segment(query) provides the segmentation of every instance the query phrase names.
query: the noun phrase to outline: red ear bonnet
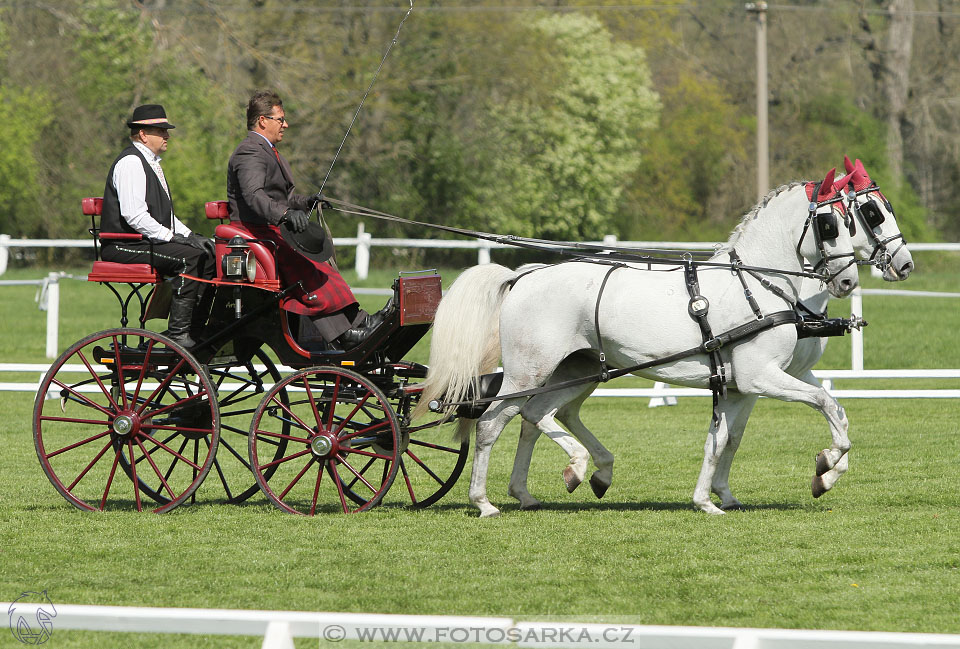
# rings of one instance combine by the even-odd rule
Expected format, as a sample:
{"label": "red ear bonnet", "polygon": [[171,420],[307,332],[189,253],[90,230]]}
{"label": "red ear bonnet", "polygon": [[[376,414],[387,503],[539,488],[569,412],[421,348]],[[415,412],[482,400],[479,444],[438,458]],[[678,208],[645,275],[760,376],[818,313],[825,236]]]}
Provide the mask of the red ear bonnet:
{"label": "red ear bonnet", "polygon": [[831,198],[835,195],[834,182],[836,167],[828,172],[820,186],[816,199],[818,203]]}
{"label": "red ear bonnet", "polygon": [[871,180],[864,167],[861,160],[857,159],[855,163],[851,163],[845,155],[845,167],[847,171],[847,175],[834,182],[834,188],[843,193],[846,193],[849,184],[853,185],[855,191],[859,192],[865,189],[871,185]]}

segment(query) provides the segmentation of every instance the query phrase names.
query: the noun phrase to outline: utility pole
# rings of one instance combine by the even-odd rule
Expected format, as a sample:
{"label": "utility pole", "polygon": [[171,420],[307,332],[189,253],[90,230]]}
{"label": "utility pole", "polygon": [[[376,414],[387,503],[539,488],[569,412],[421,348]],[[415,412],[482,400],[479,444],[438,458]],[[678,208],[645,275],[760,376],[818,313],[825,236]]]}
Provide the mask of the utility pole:
{"label": "utility pole", "polygon": [[757,170],[758,200],[763,198],[770,189],[769,174],[768,110],[767,58],[766,16],[767,2],[746,3],[745,7],[748,13],[755,14],[757,22],[756,58],[757,86],[756,94],[757,102]]}

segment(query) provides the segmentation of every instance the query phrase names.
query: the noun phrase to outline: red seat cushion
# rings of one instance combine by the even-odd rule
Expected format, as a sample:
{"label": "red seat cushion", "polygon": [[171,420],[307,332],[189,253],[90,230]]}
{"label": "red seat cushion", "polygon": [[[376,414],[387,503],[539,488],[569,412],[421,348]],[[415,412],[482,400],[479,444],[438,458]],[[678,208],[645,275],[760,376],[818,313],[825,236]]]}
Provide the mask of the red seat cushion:
{"label": "red seat cushion", "polygon": [[88,281],[102,282],[145,283],[155,284],[161,282],[161,275],[148,264],[128,264],[104,261],[95,261],[91,272],[88,276]]}
{"label": "red seat cushion", "polygon": [[225,219],[229,218],[228,203],[227,201],[212,201],[205,204],[205,214],[208,219]]}
{"label": "red seat cushion", "polygon": [[103,199],[100,197],[91,197],[87,198],[83,198],[81,202],[83,214],[89,216],[98,216],[102,214],[102,209]]}

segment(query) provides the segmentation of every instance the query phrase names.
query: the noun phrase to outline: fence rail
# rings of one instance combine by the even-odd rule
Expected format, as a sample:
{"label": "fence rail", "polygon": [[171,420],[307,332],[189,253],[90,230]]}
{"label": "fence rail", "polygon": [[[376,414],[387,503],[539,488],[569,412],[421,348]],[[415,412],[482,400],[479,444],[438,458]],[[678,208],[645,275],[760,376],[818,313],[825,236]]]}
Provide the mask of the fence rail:
{"label": "fence rail", "polygon": [[[355,269],[359,279],[366,279],[369,271],[370,251],[372,247],[405,247],[455,249],[477,249],[478,264],[490,263],[490,251],[496,249],[515,248],[509,244],[479,240],[391,238],[376,238],[365,232],[364,223],[359,222],[356,237],[339,237],[334,240],[335,246],[355,248]],[[46,248],[55,247],[78,248],[93,248],[92,239],[13,239],[8,235],[0,234],[0,276],[4,273],[8,264],[9,248]],[[640,241],[619,241],[615,235],[605,235],[602,240],[583,242],[592,245],[639,248],[670,249],[711,250],[717,245],[713,242]],[[910,243],[910,251],[960,252],[960,243]]]}
{"label": "fence rail", "polygon": [[[36,626],[38,610],[43,614],[47,639],[60,630],[74,630],[211,635],[263,636],[262,649],[294,649],[293,638],[310,638],[333,644],[343,641],[357,641],[376,646],[391,642],[470,644],[501,644],[520,647],[593,648],[600,649],[639,646],[649,649],[878,649],[915,649],[919,648],[960,649],[960,635],[913,633],[713,627],[667,626],[538,621],[520,621],[505,617],[464,617],[287,611],[233,610],[72,605],[42,605],[16,602],[15,614]],[[9,611],[11,603],[5,602],[0,606]]]}

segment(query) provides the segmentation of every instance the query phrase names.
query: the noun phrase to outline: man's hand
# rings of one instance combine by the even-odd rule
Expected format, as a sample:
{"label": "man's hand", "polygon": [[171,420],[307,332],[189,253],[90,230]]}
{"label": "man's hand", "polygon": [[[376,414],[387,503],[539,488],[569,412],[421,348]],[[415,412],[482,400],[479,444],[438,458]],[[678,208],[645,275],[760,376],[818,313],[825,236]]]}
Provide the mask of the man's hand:
{"label": "man's hand", "polygon": [[215,244],[213,240],[191,232],[189,235],[174,234],[171,240],[171,242],[190,246],[204,251],[212,257],[215,257]]}
{"label": "man's hand", "polygon": [[189,237],[191,244],[207,252],[211,258],[215,258],[216,252],[216,248],[215,243],[212,239],[204,237],[196,233],[191,233]]}
{"label": "man's hand", "polygon": [[318,206],[322,209],[332,209],[332,205],[324,198],[321,192],[317,192],[316,194],[310,197],[310,202],[311,210]]}
{"label": "man's hand", "polygon": [[286,212],[282,220],[288,223],[291,230],[296,233],[302,232],[307,228],[309,221],[307,214],[301,210],[289,209]]}

